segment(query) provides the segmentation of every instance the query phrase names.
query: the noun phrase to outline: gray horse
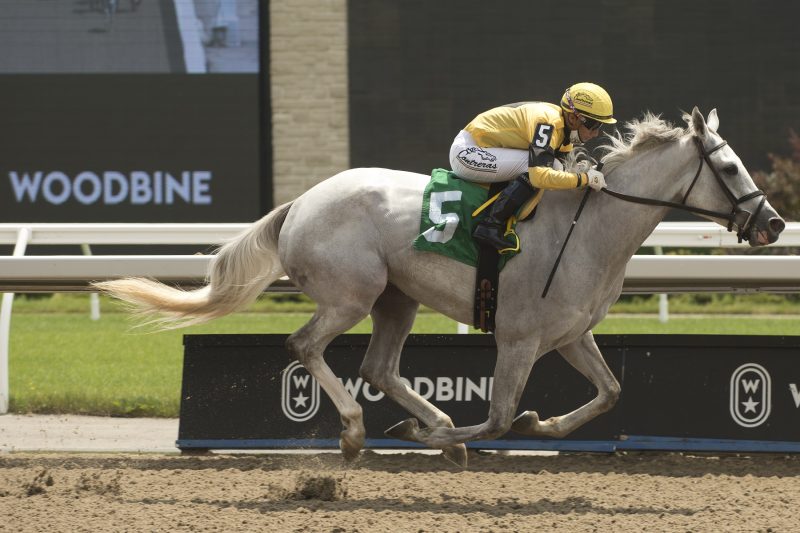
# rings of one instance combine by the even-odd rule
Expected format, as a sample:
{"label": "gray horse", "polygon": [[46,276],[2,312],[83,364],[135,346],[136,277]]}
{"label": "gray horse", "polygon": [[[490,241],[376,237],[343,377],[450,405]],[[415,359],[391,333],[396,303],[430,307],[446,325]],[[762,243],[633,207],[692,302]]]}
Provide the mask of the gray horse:
{"label": "gray horse", "polygon": [[[636,204],[596,192],[590,196],[546,299],[540,296],[583,194],[572,192],[548,192],[533,221],[520,224],[517,229],[523,252],[506,266],[500,276],[500,303],[496,318],[497,361],[488,419],[482,424],[456,428],[449,417],[401,381],[398,369],[402,348],[421,303],[461,323],[472,321],[475,269],[439,255],[416,251],[411,244],[418,233],[422,195],[429,176],[384,169],[351,169],[327,179],[292,202],[279,206],[219,250],[205,287],[187,292],[144,279],[124,279],[96,284],[101,290],[135,305],[141,312],[161,315],[167,328],[202,322],[234,312],[253,301],[273,281],[285,274],[319,306],[310,321],[287,339],[287,350],[316,378],[335,404],[344,426],[339,444],[345,458],[354,458],[363,447],[365,435],[361,408],[324,361],[323,352],[330,341],[371,314],[374,330],[359,374],[414,416],[387,430],[388,435],[442,449],[447,459],[466,466],[466,441],[498,438],[510,429],[531,436],[561,437],[613,407],[621,388],[606,364],[590,332],[621,294],[626,263],[677,201],[715,221],[733,227],[755,247],[774,242],[786,225],[757,189],[735,152],[716,134],[719,123],[715,109],[706,120],[696,107],[686,118],[688,129],[675,127],[650,114],[627,124],[628,135],[614,138],[603,160],[609,189],[631,196],[667,201],[658,205]],[[595,399],[567,414],[541,421],[534,410],[515,417],[520,397],[536,359],[553,349],[557,351],[598,389]]]}

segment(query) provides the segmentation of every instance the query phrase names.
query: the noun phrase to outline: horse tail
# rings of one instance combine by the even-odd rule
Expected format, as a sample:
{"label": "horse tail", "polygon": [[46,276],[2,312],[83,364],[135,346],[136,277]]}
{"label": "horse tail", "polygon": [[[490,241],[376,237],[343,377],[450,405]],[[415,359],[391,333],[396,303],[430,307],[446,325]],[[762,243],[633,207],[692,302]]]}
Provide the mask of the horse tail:
{"label": "horse tail", "polygon": [[152,321],[161,329],[172,329],[205,322],[234,312],[253,302],[266,287],[285,274],[278,256],[278,235],[293,202],[289,202],[274,209],[234,239],[219,248],[205,286],[195,290],[181,290],[154,280],[142,278],[128,278],[92,284],[99,290],[130,304],[139,315],[157,317]]}

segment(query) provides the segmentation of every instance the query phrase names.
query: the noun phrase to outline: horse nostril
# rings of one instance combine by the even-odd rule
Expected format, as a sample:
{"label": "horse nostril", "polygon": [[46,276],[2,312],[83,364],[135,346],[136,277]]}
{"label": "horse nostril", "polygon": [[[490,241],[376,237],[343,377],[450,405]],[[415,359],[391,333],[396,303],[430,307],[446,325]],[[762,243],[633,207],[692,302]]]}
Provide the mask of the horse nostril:
{"label": "horse nostril", "polygon": [[785,228],[785,223],[783,219],[778,217],[774,217],[769,220],[768,224],[771,232],[777,235],[781,233]]}

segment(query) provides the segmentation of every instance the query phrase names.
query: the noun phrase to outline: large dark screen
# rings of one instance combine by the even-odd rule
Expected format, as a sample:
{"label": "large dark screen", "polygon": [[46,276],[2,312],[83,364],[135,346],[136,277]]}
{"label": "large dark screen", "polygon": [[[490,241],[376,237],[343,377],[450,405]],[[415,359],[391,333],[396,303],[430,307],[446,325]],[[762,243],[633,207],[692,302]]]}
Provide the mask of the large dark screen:
{"label": "large dark screen", "polygon": [[769,168],[768,152],[787,152],[789,130],[800,125],[800,42],[796,29],[800,3],[779,0],[698,2],[689,0],[580,0],[569,4],[520,0],[490,3],[477,0],[386,0],[380,1],[350,0],[348,4],[351,159],[352,166],[380,166],[426,173],[435,167],[448,165],[448,151],[454,137],[477,113],[501,104],[530,100],[558,101],[566,86],[578,81],[593,81],[605,87],[614,98],[615,114],[620,121],[632,120],[648,109],[681,126],[681,110],[690,111],[696,104],[705,114],[717,107],[721,121],[721,132],[751,171]]}
{"label": "large dark screen", "polygon": [[257,0],[15,0],[3,2],[0,16],[0,161],[0,222],[138,222],[247,221],[259,216],[262,190],[259,163],[259,8]]}

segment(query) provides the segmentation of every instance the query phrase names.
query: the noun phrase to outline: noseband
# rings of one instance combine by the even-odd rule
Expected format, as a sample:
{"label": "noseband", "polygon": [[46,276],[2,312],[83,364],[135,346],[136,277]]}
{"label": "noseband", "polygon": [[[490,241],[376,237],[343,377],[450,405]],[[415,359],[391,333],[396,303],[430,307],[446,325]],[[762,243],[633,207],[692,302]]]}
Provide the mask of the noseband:
{"label": "noseband", "polygon": [[[605,193],[622,200],[642,204],[663,206],[722,219],[728,221],[727,230],[732,231],[733,225],[737,223],[737,217],[743,213],[748,216],[743,224],[737,224],[738,228],[737,237],[740,243],[744,240],[749,240],[749,231],[756,218],[761,211],[766,201],[766,194],[759,189],[737,198],[728,186],[710,159],[711,154],[727,145],[727,141],[723,141],[710,150],[706,150],[702,142],[698,137],[694,135],[693,139],[699,151],[699,165],[695,175],[681,202],[679,203],[643,197],[628,195],[605,188],[601,189]],[[708,165],[717,181],[729,200],[732,209],[730,213],[709,210],[687,205],[687,200],[701,173],[704,163]],[[758,197],[762,198],[756,210],[752,213],[740,208],[741,204],[749,200]]]}

